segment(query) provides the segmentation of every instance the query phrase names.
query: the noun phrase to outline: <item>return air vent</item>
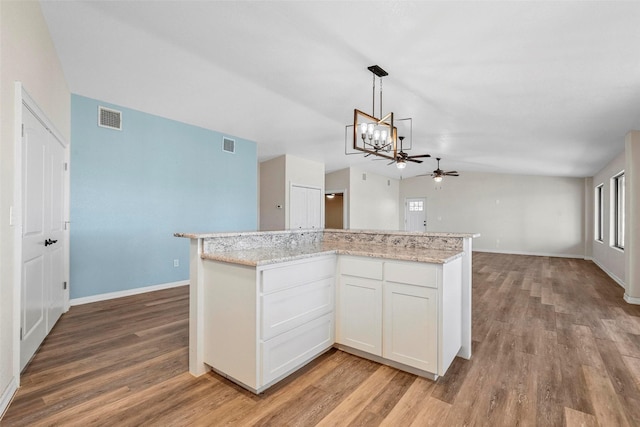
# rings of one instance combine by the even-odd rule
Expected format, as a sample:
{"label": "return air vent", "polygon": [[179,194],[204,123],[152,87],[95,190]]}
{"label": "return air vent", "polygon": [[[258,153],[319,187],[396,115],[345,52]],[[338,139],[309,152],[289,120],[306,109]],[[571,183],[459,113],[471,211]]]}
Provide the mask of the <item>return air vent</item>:
{"label": "return air vent", "polygon": [[223,137],[223,151],[231,153],[235,153],[235,140],[225,137]]}
{"label": "return air vent", "polygon": [[119,111],[99,106],[98,122],[98,126],[106,128],[118,130],[122,130],[122,113]]}

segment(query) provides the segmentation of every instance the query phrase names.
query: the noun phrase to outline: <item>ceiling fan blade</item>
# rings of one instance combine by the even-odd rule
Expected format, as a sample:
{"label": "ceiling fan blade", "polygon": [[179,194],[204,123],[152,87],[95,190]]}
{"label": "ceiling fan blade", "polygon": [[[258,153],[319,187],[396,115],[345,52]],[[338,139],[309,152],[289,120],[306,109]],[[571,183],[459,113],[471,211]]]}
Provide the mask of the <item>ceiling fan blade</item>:
{"label": "ceiling fan blade", "polygon": [[443,175],[450,176],[459,176],[459,174],[457,173],[448,172]]}
{"label": "ceiling fan blade", "polygon": [[392,161],[387,164],[388,165],[390,165],[396,163],[396,161]]}
{"label": "ceiling fan blade", "polygon": [[419,155],[409,156],[409,158],[425,158],[432,157],[428,154],[423,154],[425,155]]}
{"label": "ceiling fan blade", "polygon": [[420,163],[424,162],[421,160],[417,160],[411,157],[409,157],[404,160],[409,161],[416,163]]}
{"label": "ceiling fan blade", "polygon": [[458,174],[460,172],[456,171],[447,171],[446,173]]}

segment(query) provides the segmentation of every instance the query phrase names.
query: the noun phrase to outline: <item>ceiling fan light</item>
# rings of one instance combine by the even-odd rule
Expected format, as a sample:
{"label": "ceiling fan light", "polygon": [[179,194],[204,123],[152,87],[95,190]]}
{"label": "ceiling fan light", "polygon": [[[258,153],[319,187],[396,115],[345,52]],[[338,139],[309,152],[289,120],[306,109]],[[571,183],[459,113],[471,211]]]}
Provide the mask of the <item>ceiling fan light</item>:
{"label": "ceiling fan light", "polygon": [[442,182],[443,178],[442,176],[436,176],[433,178],[435,182],[440,183],[438,182]]}
{"label": "ceiling fan light", "polygon": [[403,160],[401,159],[396,162],[397,169],[404,169],[406,166],[406,162]]}

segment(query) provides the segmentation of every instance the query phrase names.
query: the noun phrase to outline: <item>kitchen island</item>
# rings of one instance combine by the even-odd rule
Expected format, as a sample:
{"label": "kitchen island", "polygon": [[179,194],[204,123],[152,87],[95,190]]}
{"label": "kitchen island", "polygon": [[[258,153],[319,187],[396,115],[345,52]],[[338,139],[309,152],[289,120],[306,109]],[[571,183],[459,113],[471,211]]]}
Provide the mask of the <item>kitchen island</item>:
{"label": "kitchen island", "polygon": [[200,376],[210,368],[254,392],[259,393],[334,346],[346,351],[420,375],[433,378],[444,374],[455,356],[471,358],[471,241],[475,233],[421,233],[351,230],[293,230],[273,232],[175,234],[191,240],[190,265],[190,334],[189,353],[190,373]]}

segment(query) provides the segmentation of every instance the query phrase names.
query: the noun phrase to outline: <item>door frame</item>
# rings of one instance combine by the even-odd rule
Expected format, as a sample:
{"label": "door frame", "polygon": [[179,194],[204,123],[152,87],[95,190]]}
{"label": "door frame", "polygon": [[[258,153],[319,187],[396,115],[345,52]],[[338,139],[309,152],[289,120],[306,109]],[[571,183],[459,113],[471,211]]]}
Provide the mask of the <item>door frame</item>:
{"label": "door frame", "polygon": [[69,174],[70,154],[69,144],[25,89],[21,82],[15,82],[14,89],[14,180],[13,195],[13,204],[10,211],[10,226],[14,228],[13,268],[13,374],[19,386],[20,382],[20,345],[22,266],[22,233],[23,229],[22,218],[22,210],[23,202],[22,197],[23,183],[22,150],[22,129],[23,117],[22,110],[23,106],[29,109],[58,142],[62,144],[64,151],[64,160],[67,166],[67,172],[64,178],[64,197],[63,204],[65,225],[64,236],[65,251],[63,273],[68,285],[65,293],[64,312],[68,311],[69,307],[69,222],[70,178]]}

